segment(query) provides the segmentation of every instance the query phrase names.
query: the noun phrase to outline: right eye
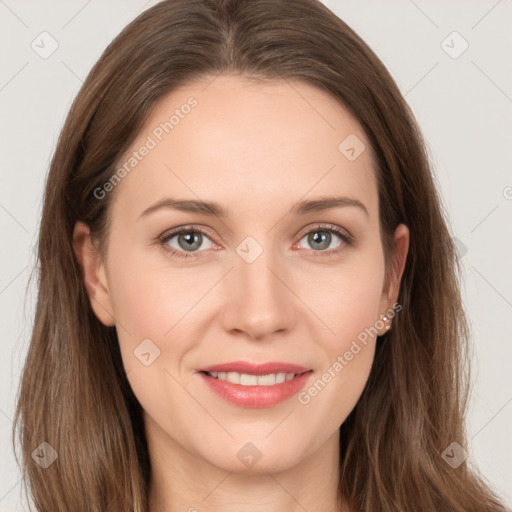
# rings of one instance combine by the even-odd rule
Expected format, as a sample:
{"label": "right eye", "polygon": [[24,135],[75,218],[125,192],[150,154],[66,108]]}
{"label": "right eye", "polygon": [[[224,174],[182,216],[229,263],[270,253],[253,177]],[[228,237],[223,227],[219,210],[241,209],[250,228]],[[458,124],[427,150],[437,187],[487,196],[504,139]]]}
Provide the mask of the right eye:
{"label": "right eye", "polygon": [[[212,248],[213,244],[209,238],[208,234],[204,230],[194,227],[182,227],[169,232],[164,233],[159,239],[159,242],[163,248],[171,253],[171,255],[184,258],[191,257],[197,257],[194,253],[203,252],[204,249]],[[210,240],[210,246],[204,247],[203,245],[206,240]]]}

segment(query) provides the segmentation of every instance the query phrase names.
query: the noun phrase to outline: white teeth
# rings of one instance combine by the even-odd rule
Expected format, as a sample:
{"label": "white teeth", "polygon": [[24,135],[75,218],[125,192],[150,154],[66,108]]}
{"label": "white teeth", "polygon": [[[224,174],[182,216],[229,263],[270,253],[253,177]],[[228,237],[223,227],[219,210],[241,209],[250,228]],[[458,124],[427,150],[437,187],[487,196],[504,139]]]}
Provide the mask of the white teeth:
{"label": "white teeth", "polygon": [[276,374],[259,375],[243,374],[236,372],[210,372],[209,375],[214,378],[225,381],[246,386],[254,386],[258,385],[263,386],[270,386],[292,380],[296,375],[292,373],[286,373],[280,372]]}
{"label": "white teeth", "polygon": [[234,384],[240,384],[240,380],[241,374],[237,372],[227,372],[226,374],[226,378],[225,380]]}
{"label": "white teeth", "polygon": [[240,384],[242,385],[249,386],[253,386],[258,384],[258,376],[254,375],[244,374],[240,374]]}
{"label": "white teeth", "polygon": [[271,374],[267,375],[262,375],[258,376],[258,384],[261,385],[275,385],[276,381],[275,374]]}

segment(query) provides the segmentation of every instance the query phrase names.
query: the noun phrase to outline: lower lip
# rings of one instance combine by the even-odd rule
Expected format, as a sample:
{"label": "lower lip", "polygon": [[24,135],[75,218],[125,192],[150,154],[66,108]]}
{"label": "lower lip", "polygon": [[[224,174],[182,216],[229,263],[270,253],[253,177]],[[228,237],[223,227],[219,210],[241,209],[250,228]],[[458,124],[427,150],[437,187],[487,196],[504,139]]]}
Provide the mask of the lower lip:
{"label": "lower lip", "polygon": [[259,385],[253,386],[246,386],[225,381],[211,377],[201,372],[200,375],[209,388],[230,403],[243,407],[258,408],[270,407],[282,402],[299,392],[304,387],[312,372],[311,370],[295,377],[291,380],[278,384],[270,386]]}

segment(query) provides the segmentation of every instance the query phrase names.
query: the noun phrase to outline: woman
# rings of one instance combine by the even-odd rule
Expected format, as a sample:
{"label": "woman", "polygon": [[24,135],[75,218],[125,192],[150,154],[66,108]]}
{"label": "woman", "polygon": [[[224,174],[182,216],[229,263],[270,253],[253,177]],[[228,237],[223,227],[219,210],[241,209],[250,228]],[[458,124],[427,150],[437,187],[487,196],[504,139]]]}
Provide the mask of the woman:
{"label": "woman", "polygon": [[464,423],[467,378],[465,348],[467,328],[458,285],[458,263],[416,121],[386,69],[364,42],[342,21],[316,0],[167,0],[144,12],[111,43],[87,78],[70,111],[56,149],[47,182],[39,242],[40,280],[35,325],[20,389],[16,419],[29,488],[38,511],[310,510],[373,511],[503,510],[499,500],[466,462]]}

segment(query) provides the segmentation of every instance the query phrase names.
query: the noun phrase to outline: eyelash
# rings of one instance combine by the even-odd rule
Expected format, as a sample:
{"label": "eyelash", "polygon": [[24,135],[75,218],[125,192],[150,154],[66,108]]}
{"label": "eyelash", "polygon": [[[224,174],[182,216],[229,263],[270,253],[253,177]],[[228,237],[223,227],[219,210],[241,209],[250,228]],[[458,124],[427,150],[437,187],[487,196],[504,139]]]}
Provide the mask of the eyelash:
{"label": "eyelash", "polygon": [[[197,258],[202,251],[189,252],[183,251],[178,251],[168,245],[169,240],[178,235],[185,233],[199,233],[209,238],[211,238],[208,232],[200,228],[193,226],[183,226],[170,232],[166,232],[159,236],[157,240],[162,249],[173,256],[181,258]],[[345,250],[345,246],[352,246],[355,241],[353,237],[349,235],[333,224],[321,224],[300,235],[299,241],[305,236],[315,232],[323,231],[333,233],[341,238],[343,242],[338,248],[329,250],[317,251],[312,251],[315,257],[335,257]]]}

